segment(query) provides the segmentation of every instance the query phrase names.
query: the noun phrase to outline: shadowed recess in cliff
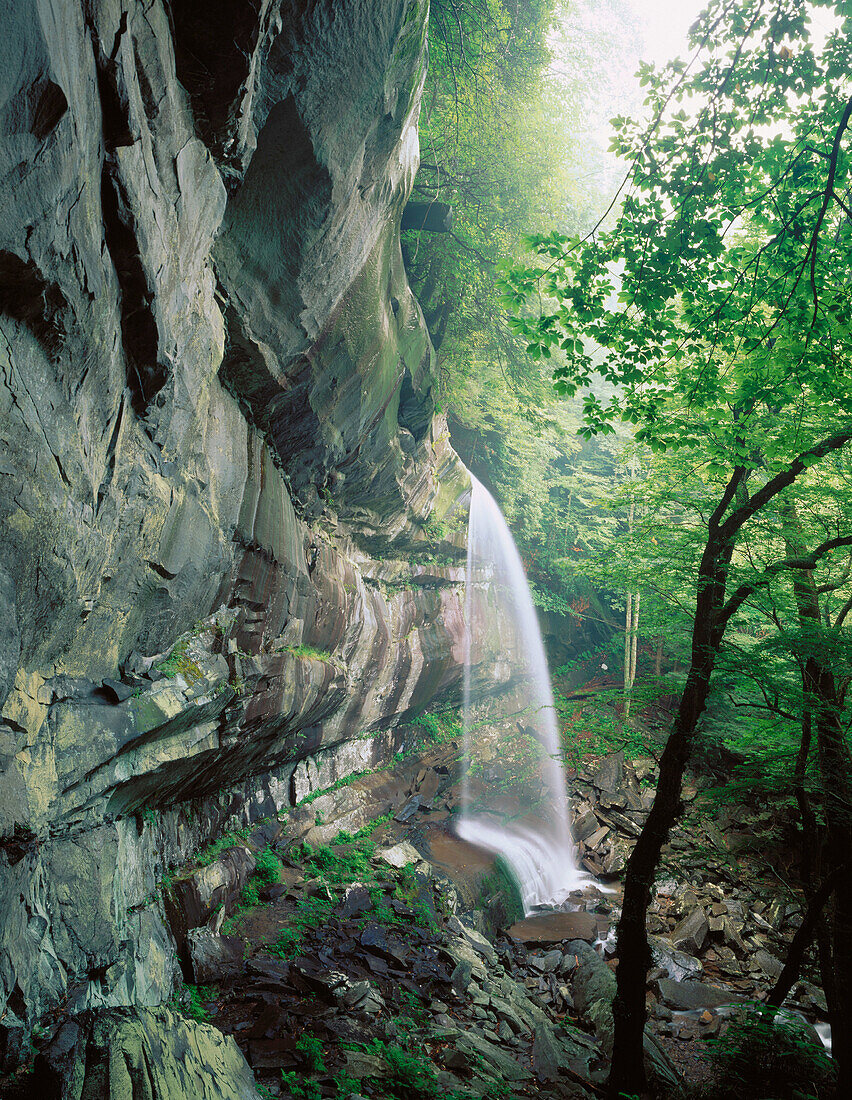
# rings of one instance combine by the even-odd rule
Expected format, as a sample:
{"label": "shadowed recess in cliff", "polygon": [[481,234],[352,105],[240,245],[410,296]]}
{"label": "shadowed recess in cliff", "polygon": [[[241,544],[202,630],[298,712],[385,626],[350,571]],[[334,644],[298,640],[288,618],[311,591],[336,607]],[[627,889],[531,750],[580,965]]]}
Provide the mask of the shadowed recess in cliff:
{"label": "shadowed recess in cliff", "polygon": [[57,355],[62,345],[62,331],[60,316],[67,304],[59,287],[47,281],[32,261],[26,262],[12,252],[4,250],[0,252],[0,313],[9,316],[27,326],[51,357]]}
{"label": "shadowed recess in cliff", "polygon": [[171,14],[174,33],[175,61],[178,78],[189,94],[198,133],[218,162],[227,161],[235,143],[235,131],[238,125],[239,99],[249,79],[253,55],[264,32],[264,18],[274,6],[267,0],[172,0]]}
{"label": "shadowed recess in cliff", "polygon": [[105,155],[102,162],[100,195],[102,212],[104,240],[118,280],[122,342],[131,404],[137,415],[144,416],[150,403],[163,387],[168,376],[167,368],[159,361],[159,333],[152,306],[156,293],[145,272],[134,223],[133,204],[125,192],[115,158],[116,150],[133,145],[134,141],[127,102],[118,86],[116,55],[121,37],[128,31],[126,13],[120,21],[111,55],[107,56],[94,26],[90,26],[95,57],[97,86],[102,116]]}

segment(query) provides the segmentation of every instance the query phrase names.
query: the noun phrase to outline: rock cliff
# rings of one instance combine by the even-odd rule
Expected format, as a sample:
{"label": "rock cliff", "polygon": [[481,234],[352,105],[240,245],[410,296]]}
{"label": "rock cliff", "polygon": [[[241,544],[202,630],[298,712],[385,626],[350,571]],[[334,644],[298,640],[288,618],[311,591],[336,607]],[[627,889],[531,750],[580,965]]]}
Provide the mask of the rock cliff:
{"label": "rock cliff", "polygon": [[155,888],[164,871],[224,828],[253,821],[293,801],[296,763],[361,737],[360,764],[396,746],[384,732],[460,680],[465,475],[432,399],[433,350],[402,265],[398,227],[418,163],[417,121],[426,61],[426,0],[38,0],[3,0],[0,45],[0,440],[0,1015],[8,1060],[30,1027],[60,1007],[74,1011],[161,1004],[171,993],[176,961]]}

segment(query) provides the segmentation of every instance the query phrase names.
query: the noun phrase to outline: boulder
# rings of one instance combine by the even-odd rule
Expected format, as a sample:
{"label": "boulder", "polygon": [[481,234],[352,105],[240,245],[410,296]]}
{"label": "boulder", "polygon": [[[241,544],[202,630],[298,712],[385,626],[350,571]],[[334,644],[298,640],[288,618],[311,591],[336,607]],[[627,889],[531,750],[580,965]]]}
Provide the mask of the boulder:
{"label": "boulder", "polygon": [[256,1100],[257,1093],[253,1074],[234,1040],[210,1025],[186,1019],[166,1008],[124,1008],[84,1014],[66,1021],[36,1059],[32,1095],[44,1100],[79,1100],[81,1095],[108,1100]]}
{"label": "boulder", "polygon": [[598,937],[597,919],[591,914],[583,911],[569,913],[561,912],[545,913],[527,918],[512,925],[507,931],[508,935],[526,944],[547,945],[557,944],[569,940],[581,940],[592,944]]}
{"label": "boulder", "polygon": [[742,998],[736,994],[703,982],[690,980],[678,981],[670,979],[660,979],[655,983],[660,999],[668,1006],[676,1010],[687,1011],[718,1007],[738,1003]]}
{"label": "boulder", "polygon": [[244,943],[239,937],[218,934],[207,928],[190,929],[187,938],[187,944],[194,983],[199,985],[218,982],[238,976],[244,970]]}
{"label": "boulder", "polygon": [[381,850],[377,853],[378,857],[390,866],[398,869],[408,864],[420,862],[423,856],[409,843],[404,841],[392,847]]}
{"label": "boulder", "polygon": [[686,915],[673,929],[670,936],[672,943],[676,949],[696,955],[705,947],[709,934],[709,923],[703,908],[698,906]]}

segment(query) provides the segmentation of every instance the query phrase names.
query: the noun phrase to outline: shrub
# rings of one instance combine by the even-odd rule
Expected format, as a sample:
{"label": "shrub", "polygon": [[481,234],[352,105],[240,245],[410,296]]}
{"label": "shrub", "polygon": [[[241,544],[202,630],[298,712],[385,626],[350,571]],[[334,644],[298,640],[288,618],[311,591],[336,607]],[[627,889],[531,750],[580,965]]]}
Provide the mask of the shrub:
{"label": "shrub", "polygon": [[318,1082],[304,1078],[294,1071],[282,1071],[282,1082],[285,1089],[295,1100],[322,1100],[322,1090]]}
{"label": "shrub", "polygon": [[320,1039],[313,1035],[305,1034],[296,1042],[296,1049],[304,1055],[308,1067],[311,1072],[320,1073],[326,1070],[323,1045]]}
{"label": "shrub", "polygon": [[271,847],[267,846],[258,854],[254,875],[263,885],[270,885],[279,881],[281,866],[280,861],[273,851]]}
{"label": "shrub", "polygon": [[835,1067],[819,1041],[801,1019],[788,1013],[775,1013],[758,1006],[747,1006],[732,1019],[722,1037],[711,1044],[711,1051],[724,1083],[716,1094],[720,1100],[736,1100],[748,1096],[770,1096],[775,1100],[792,1100],[805,1097],[819,1100],[832,1094]]}

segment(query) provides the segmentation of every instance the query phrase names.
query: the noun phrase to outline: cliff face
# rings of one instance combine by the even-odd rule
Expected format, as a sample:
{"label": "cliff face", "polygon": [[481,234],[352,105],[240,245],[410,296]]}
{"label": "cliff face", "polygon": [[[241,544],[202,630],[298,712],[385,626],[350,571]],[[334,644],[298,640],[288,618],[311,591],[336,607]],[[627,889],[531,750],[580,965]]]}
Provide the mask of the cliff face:
{"label": "cliff face", "polygon": [[[468,481],[431,399],[433,351],[402,266],[397,230],[418,162],[417,120],[426,59],[426,0],[102,0],[3,0],[0,45],[0,194],[0,983],[0,1012],[8,1036],[59,1004],[74,1008],[161,1002],[172,989],[175,950],[155,899],[163,870],[225,827],[255,819],[291,801],[295,763],[358,736],[386,729],[460,680],[463,497]],[[377,734],[372,759],[393,741]]]}

